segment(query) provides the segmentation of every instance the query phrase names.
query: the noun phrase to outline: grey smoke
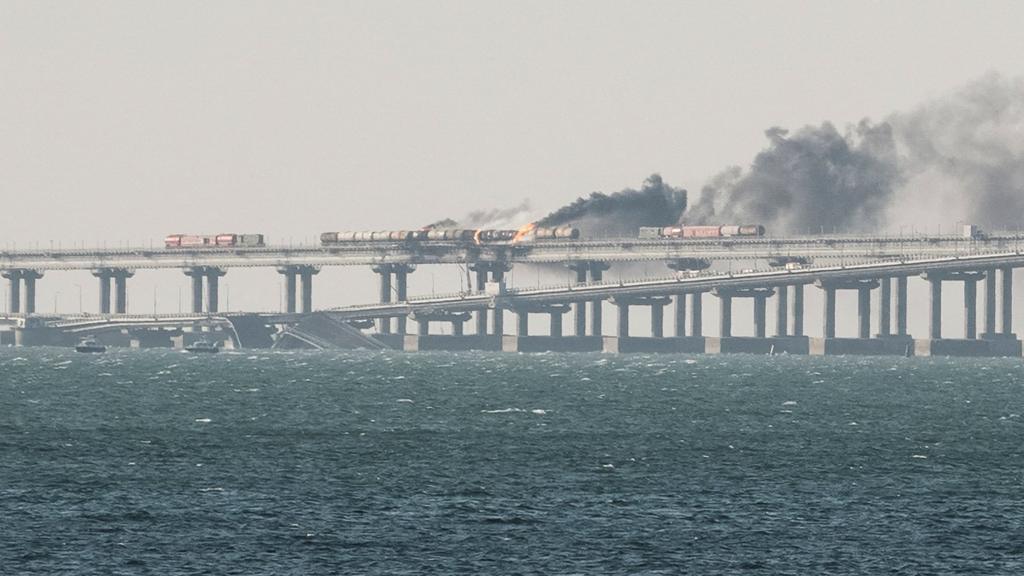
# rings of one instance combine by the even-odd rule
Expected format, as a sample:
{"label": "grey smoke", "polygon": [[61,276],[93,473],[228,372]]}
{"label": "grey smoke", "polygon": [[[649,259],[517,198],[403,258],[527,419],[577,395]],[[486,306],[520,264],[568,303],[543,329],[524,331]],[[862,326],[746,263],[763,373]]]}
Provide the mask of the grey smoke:
{"label": "grey smoke", "polygon": [[1024,217],[1024,80],[990,74],[948,95],[925,103],[911,111],[893,114],[878,124],[866,119],[840,132],[831,123],[805,127],[791,133],[777,127],[767,131],[768,145],[747,168],[731,167],[712,177],[702,190],[700,200],[682,218],[686,223],[763,223],[774,233],[873,231],[898,225],[931,226],[965,220],[991,228],[1019,228]]}
{"label": "grey smoke", "polygon": [[574,225],[580,228],[585,236],[636,236],[639,226],[666,226],[676,223],[686,207],[687,196],[684,189],[673,187],[663,181],[659,174],[653,174],[646,179],[639,190],[629,188],[610,194],[594,192],[571,203],[553,212],[538,222],[540,226]]}
{"label": "grey smoke", "polygon": [[876,125],[865,120],[841,133],[830,123],[805,127],[792,134],[781,128],[766,130],[769,146],[757,155],[748,171],[732,166],[716,176],[703,188],[700,200],[684,217],[684,222],[694,224],[765,224],[773,232],[863,231],[876,228],[882,220],[900,179],[895,143],[890,125],[885,123]]}
{"label": "grey smoke", "polygon": [[426,228],[514,229],[518,229],[522,226],[531,222],[533,217],[529,200],[525,200],[516,206],[486,210],[476,210],[457,220],[450,218],[446,218],[427,225]]}

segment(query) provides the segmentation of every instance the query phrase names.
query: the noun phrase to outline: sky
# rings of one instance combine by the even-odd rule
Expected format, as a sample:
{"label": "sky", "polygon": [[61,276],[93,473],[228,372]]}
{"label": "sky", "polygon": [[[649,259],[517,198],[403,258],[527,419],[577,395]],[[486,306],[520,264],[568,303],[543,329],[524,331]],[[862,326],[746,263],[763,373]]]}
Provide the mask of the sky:
{"label": "sky", "polygon": [[[158,244],[166,233],[260,232],[275,242],[311,242],[326,230],[409,228],[476,209],[513,206],[528,199],[538,216],[591,192],[638,187],[651,172],[694,192],[726,166],[746,166],[766,144],[765,129],[834,122],[838,127],[907,110],[992,72],[1014,79],[1024,74],[1024,2],[924,2],[440,1],[436,2],[92,1],[0,0],[0,199],[0,246]],[[330,271],[345,288],[320,291],[323,305],[372,299],[375,290],[370,272]],[[176,292],[140,275],[133,282],[136,303],[153,292],[166,308]],[[277,289],[256,293],[235,287],[234,306],[276,307]],[[458,272],[437,271],[433,283],[448,287]],[[64,309],[72,305],[66,282],[56,302]],[[75,277],[90,300],[94,281]],[[52,298],[57,289],[43,281],[40,298]],[[426,273],[412,283],[429,290]]]}

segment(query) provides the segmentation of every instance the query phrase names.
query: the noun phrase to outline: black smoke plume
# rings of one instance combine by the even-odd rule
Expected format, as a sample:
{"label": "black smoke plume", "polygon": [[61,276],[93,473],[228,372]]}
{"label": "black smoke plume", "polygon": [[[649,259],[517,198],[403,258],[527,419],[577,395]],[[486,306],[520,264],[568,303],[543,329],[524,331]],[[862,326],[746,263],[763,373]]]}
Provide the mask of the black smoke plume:
{"label": "black smoke plume", "polygon": [[525,200],[518,205],[506,208],[499,208],[488,210],[476,210],[457,220],[450,218],[445,218],[425,226],[425,228],[513,229],[517,229],[531,220],[531,208],[529,200]]}
{"label": "black smoke plume", "polygon": [[573,225],[579,227],[586,236],[636,236],[639,226],[667,226],[676,223],[686,207],[686,190],[679,188],[674,188],[663,181],[660,175],[654,174],[646,179],[639,190],[627,189],[610,194],[595,192],[555,211],[538,221],[539,226]]}
{"label": "black smoke plume", "polygon": [[718,174],[703,188],[700,201],[685,215],[684,222],[691,224],[765,224],[773,232],[846,232],[872,230],[880,225],[901,178],[891,126],[885,123],[875,125],[865,120],[841,134],[830,122],[817,127],[805,127],[790,135],[785,129],[773,128],[766,131],[769,146],[757,155],[748,171],[733,166]]}
{"label": "black smoke plume", "polygon": [[979,224],[989,229],[1019,229],[1024,227],[1024,78],[1008,79],[993,72],[946,96],[925,103],[910,111],[891,114],[884,122],[874,123],[866,119],[840,133],[831,123],[805,127],[791,133],[777,127],[767,131],[768,146],[755,157],[749,168],[731,167],[712,178],[702,190],[700,200],[683,216],[683,222],[694,224],[762,223],[774,234],[817,232],[855,232],[918,226],[924,231],[959,221]]}

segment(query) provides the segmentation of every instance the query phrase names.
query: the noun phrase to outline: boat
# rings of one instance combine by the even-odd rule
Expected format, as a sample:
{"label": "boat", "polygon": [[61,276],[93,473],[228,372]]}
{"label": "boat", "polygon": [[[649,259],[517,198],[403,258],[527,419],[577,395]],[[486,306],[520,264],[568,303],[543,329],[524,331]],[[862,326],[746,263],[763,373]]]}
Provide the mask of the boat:
{"label": "boat", "polygon": [[216,344],[204,339],[199,339],[190,345],[184,347],[185,351],[193,353],[215,353],[219,352],[219,348]]}
{"label": "boat", "polygon": [[106,346],[93,337],[89,337],[82,339],[75,347],[75,351],[83,353],[102,353],[106,351]]}

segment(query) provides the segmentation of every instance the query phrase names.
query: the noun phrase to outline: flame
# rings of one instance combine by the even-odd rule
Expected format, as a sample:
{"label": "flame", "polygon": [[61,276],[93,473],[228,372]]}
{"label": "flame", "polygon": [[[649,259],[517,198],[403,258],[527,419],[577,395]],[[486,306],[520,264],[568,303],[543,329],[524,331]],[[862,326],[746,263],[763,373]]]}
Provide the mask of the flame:
{"label": "flame", "polygon": [[533,222],[523,226],[519,228],[516,234],[512,239],[511,244],[516,244],[531,233],[537,228],[537,223]]}
{"label": "flame", "polygon": [[476,245],[480,245],[481,243],[481,237],[482,229],[476,229],[474,233],[474,241]]}

